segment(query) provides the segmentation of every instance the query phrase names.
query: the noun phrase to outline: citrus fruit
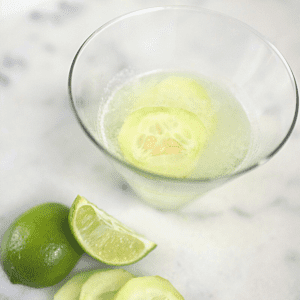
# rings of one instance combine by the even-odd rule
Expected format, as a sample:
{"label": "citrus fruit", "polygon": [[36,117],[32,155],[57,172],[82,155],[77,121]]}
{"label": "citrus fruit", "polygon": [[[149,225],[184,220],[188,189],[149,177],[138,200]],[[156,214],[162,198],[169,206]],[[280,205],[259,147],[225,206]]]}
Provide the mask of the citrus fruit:
{"label": "citrus fruit", "polygon": [[132,112],[126,119],[119,133],[118,140],[120,148],[126,160],[138,167],[157,174],[175,177],[186,177],[191,173],[200,154],[206,145],[208,135],[205,127],[199,118],[193,113],[184,109],[176,107],[145,107]]}
{"label": "citrus fruit", "polygon": [[115,300],[159,300],[157,299],[166,300],[184,300],[183,296],[181,295],[169,281],[159,276],[147,276],[143,277],[134,278],[130,280],[119,290],[114,299]]}
{"label": "citrus fruit", "polygon": [[156,247],[156,244],[148,240],[143,236],[130,229],[120,222],[81,196],[77,196],[71,207],[69,217],[69,224],[74,236],[85,252],[99,261],[111,265],[126,265],[134,263],[141,259]]}
{"label": "citrus fruit", "polygon": [[94,300],[103,299],[107,300],[112,299],[120,288],[127,282],[134,277],[132,274],[122,269],[113,269],[115,270],[100,271],[96,273],[89,277],[87,281],[83,284],[80,295],[79,300]]}
{"label": "citrus fruit", "polygon": [[1,260],[4,270],[12,283],[25,285],[35,287],[42,287],[51,286],[59,282],[66,277],[76,264],[83,253],[83,251],[74,238],[70,230],[68,222],[69,208],[64,205],[57,203],[44,203],[30,209],[15,220],[5,233],[1,245]]}
{"label": "citrus fruit", "polygon": [[75,275],[70,279],[58,290],[54,296],[54,300],[79,300],[81,289],[83,285],[91,275],[97,272],[99,272],[99,270],[90,270],[92,271],[87,271],[79,273]]}

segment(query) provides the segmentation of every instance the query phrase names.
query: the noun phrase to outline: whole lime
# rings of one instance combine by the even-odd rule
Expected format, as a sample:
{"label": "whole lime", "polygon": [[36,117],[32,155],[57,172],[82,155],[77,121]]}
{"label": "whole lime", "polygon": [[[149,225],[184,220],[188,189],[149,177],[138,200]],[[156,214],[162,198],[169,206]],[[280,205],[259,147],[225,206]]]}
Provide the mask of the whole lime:
{"label": "whole lime", "polygon": [[44,203],[28,210],[13,222],[4,235],[1,245],[0,257],[3,268],[12,283],[25,285],[40,288],[54,285],[66,277],[74,267],[83,253],[82,248],[78,245],[69,228],[68,221],[69,207],[58,203]]}

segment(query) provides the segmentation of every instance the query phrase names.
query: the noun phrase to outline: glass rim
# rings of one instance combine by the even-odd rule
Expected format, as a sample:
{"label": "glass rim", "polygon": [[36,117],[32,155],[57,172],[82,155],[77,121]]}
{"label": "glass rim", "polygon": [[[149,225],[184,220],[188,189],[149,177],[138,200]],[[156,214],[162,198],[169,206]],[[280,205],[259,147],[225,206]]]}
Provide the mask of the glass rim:
{"label": "glass rim", "polygon": [[[246,173],[249,171],[254,169],[270,160],[283,146],[289,138],[295,126],[297,119],[299,108],[299,95],[295,77],[288,63],[278,49],[260,33],[242,21],[228,15],[208,9],[196,6],[186,5],[167,5],[165,6],[161,6],[139,9],[116,17],[105,23],[89,35],[79,48],[76,53],[71,64],[68,79],[68,92],[71,105],[77,119],[83,130],[96,146],[106,155],[111,158],[116,162],[120,164],[134,172],[144,176],[149,179],[173,182],[199,183],[204,182],[214,182],[220,180],[228,180]],[[256,36],[280,59],[289,75],[291,82],[294,88],[295,98],[295,109],[293,119],[289,128],[285,136],[279,144],[270,152],[255,163],[238,171],[216,177],[192,178],[181,178],[161,175],[153,173],[137,167],[119,158],[115,155],[111,153],[106,149],[96,140],[82,121],[76,108],[72,94],[72,80],[74,68],[77,60],[82,51],[84,50],[88,43],[95,35],[116,23],[125,19],[144,14],[159,11],[161,10],[184,10],[215,15],[234,22],[240,26],[245,27],[250,32]]]}

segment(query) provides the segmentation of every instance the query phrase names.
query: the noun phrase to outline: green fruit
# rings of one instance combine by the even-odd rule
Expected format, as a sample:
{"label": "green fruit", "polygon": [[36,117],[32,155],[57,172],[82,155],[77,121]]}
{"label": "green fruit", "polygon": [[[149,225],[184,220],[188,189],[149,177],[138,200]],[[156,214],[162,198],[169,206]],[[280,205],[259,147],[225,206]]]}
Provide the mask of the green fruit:
{"label": "green fruit", "polygon": [[112,270],[100,271],[96,273],[89,277],[87,281],[83,285],[81,291],[79,300],[97,300],[101,299],[105,300],[109,300],[113,299],[115,295],[122,286],[127,282],[134,277],[132,274],[125,270],[121,269],[114,269]]}
{"label": "green fruit", "polygon": [[116,266],[133,264],[144,257],[153,250],[155,249],[156,244],[132,230],[84,198],[78,195],[71,207],[69,217],[69,224],[74,236],[85,252],[97,260],[107,264]]}
{"label": "green fruit", "polygon": [[75,275],[62,286],[56,293],[53,300],[79,300],[79,298],[82,286],[87,281],[90,276],[100,271],[98,270],[90,270],[92,271],[87,271],[79,273]]}
{"label": "green fruit", "polygon": [[134,278],[128,281],[119,291],[115,296],[114,300],[160,300],[158,299],[165,300],[184,300],[183,296],[179,293],[169,281],[159,276],[147,276],[143,277]]}
{"label": "green fruit", "polygon": [[137,110],[143,107],[149,107],[149,105],[156,107],[172,107],[181,108],[187,111],[192,112],[198,117],[204,125],[208,133],[209,134],[213,133],[217,124],[217,120],[215,114],[216,113],[215,108],[212,104],[211,99],[206,90],[197,80],[188,77],[172,75],[154,85],[154,87],[147,87],[147,85],[140,86],[141,92],[129,96],[135,96],[134,100],[135,104],[133,109]]}
{"label": "green fruit", "polygon": [[119,146],[126,160],[140,168],[144,169],[151,172],[167,176],[178,177],[186,177],[192,172],[199,156],[204,149],[207,143],[207,130],[199,118],[193,113],[184,109],[175,107],[145,107],[131,113],[125,120],[118,137]]}
{"label": "green fruit", "polygon": [[83,253],[82,248],[78,245],[69,228],[68,221],[69,208],[59,203],[45,203],[32,208],[20,216],[8,229],[5,233],[1,245],[1,262],[6,273],[12,283],[25,285],[38,288],[50,286],[56,284],[66,277],[76,264]]}

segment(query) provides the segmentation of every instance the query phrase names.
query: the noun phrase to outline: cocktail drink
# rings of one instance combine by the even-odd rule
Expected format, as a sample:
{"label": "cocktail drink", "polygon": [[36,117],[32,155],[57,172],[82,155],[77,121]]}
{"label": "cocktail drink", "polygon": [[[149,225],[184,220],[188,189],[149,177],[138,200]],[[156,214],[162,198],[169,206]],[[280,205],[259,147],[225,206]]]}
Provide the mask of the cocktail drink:
{"label": "cocktail drink", "polygon": [[[224,90],[208,81],[185,74],[163,73],[159,72],[136,78],[132,80],[114,93],[104,108],[99,110],[99,133],[106,147],[117,156],[144,170],[165,176],[179,178],[217,178],[233,172],[243,161],[251,145],[251,127],[248,117],[240,104],[229,91]],[[118,108],[122,102],[122,109]]]}
{"label": "cocktail drink", "polygon": [[275,47],[246,25],[231,18],[207,10],[183,6],[170,6],[147,9],[131,13],[111,21],[93,33],[79,50],[72,64],[69,80],[69,90],[75,112],[82,127],[99,148],[111,161],[141,198],[159,209],[176,209],[215,187],[262,164],[275,154],[288,138],[295,124],[298,108],[298,99],[296,83],[289,67]]}

